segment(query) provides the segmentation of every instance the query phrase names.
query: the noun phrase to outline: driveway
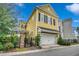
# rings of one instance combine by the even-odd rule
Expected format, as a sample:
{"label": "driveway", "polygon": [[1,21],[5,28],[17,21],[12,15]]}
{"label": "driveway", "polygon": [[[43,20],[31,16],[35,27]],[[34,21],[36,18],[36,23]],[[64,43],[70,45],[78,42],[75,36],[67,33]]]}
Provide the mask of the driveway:
{"label": "driveway", "polygon": [[19,56],[78,56],[79,54],[79,45],[74,45],[76,46],[70,46],[62,48],[53,49],[51,48],[45,51],[36,52],[25,54],[27,53],[18,55]]}

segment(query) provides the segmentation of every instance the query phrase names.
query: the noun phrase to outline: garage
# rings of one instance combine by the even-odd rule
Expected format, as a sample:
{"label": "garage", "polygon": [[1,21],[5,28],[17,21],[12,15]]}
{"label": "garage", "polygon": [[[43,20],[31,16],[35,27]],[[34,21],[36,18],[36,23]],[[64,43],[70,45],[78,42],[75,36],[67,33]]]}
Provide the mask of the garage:
{"label": "garage", "polygon": [[42,46],[52,46],[56,45],[57,40],[56,39],[56,34],[53,34],[41,33],[41,37],[40,44]]}

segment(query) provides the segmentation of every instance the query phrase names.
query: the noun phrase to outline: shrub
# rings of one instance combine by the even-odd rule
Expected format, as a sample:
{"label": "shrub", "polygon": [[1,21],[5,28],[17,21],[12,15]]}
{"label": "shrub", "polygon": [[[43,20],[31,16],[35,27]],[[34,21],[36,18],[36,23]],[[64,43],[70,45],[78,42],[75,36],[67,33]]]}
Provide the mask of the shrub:
{"label": "shrub", "polygon": [[0,35],[0,41],[3,45],[4,44],[8,42],[11,42],[11,40],[10,36],[6,35],[2,34],[4,35]]}
{"label": "shrub", "polygon": [[2,51],[3,50],[3,46],[1,42],[0,43],[0,51]]}
{"label": "shrub", "polygon": [[35,43],[37,47],[38,45],[38,48],[42,48],[40,46],[40,34],[36,34],[38,35],[35,37]]}
{"label": "shrub", "polygon": [[6,41],[6,35],[0,35],[0,41],[2,44],[6,43],[7,39]]}
{"label": "shrub", "polygon": [[18,42],[19,39],[18,36],[14,35],[7,35],[3,34],[1,35],[0,36],[0,43],[1,41],[0,46],[0,50],[8,50],[12,48],[16,48],[18,45],[19,40]]}
{"label": "shrub", "polygon": [[66,45],[67,46],[71,45],[71,42],[64,40],[63,41],[62,45]]}
{"label": "shrub", "polygon": [[13,44],[15,49],[17,47],[19,40],[18,36],[14,35],[12,35],[11,37],[11,41]]}
{"label": "shrub", "polygon": [[57,42],[60,46],[61,45],[63,44],[63,40],[61,36],[60,34]]}
{"label": "shrub", "polygon": [[62,39],[61,35],[60,35],[57,42],[59,45],[67,45],[65,46],[71,45],[71,42],[66,40]]}
{"label": "shrub", "polygon": [[14,48],[14,46],[10,41],[9,43],[5,43],[4,47],[6,51],[7,50]]}
{"label": "shrub", "polygon": [[77,39],[73,39],[73,43],[78,43],[78,40]]}

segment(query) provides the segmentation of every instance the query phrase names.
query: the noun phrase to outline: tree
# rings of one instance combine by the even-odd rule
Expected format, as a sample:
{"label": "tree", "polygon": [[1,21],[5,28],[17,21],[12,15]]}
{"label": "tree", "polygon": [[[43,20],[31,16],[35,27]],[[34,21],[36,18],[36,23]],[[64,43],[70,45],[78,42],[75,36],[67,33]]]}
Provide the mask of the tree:
{"label": "tree", "polygon": [[79,27],[77,27],[76,31],[79,33]]}
{"label": "tree", "polygon": [[40,34],[37,34],[36,38],[35,36],[35,40],[36,46],[40,46]]}
{"label": "tree", "polygon": [[63,41],[62,37],[60,36],[62,35],[59,35],[57,43],[61,45],[62,45]]}
{"label": "tree", "polygon": [[79,27],[77,27],[76,32],[77,30],[78,34],[77,38],[79,39]]}
{"label": "tree", "polygon": [[11,10],[12,10],[8,4],[0,4],[0,34],[8,34],[12,31],[13,27],[17,26],[16,25],[17,19],[11,14],[13,14]]}

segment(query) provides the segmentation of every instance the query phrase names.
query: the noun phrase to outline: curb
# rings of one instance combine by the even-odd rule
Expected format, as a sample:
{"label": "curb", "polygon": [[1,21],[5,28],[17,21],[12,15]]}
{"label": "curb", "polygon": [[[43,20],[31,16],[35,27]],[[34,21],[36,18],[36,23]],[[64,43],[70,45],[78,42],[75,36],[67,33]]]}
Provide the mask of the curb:
{"label": "curb", "polygon": [[27,51],[19,52],[15,52],[5,53],[1,53],[0,56],[11,56],[23,54],[33,53],[38,52],[47,51],[53,49],[59,49],[63,48],[74,47],[79,46],[79,44],[75,45],[69,46],[60,46],[52,48],[42,49],[35,50]]}

